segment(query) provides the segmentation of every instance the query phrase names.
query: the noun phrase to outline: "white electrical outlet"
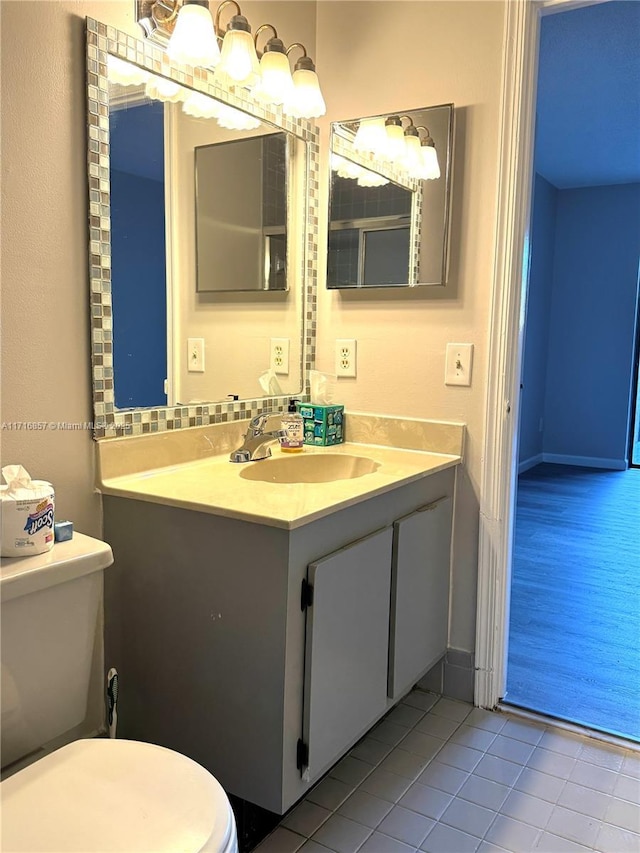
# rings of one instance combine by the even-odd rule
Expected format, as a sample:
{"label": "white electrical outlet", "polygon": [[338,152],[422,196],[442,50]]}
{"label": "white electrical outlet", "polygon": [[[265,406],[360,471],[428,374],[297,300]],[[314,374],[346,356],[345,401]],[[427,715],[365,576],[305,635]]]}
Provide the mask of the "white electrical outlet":
{"label": "white electrical outlet", "polygon": [[271,338],[270,345],[270,367],[276,374],[285,375],[289,375],[289,360],[290,338]]}
{"label": "white electrical outlet", "polygon": [[205,372],[205,345],[204,338],[188,338],[187,342],[188,350],[187,356],[188,372]]}
{"label": "white electrical outlet", "polygon": [[337,339],[335,346],[335,372],[338,377],[356,377],[357,373],[357,343],[355,339]]}
{"label": "white electrical outlet", "polygon": [[465,343],[448,343],[446,349],[445,380],[445,385],[451,385],[470,386],[471,382],[473,353],[473,344]]}

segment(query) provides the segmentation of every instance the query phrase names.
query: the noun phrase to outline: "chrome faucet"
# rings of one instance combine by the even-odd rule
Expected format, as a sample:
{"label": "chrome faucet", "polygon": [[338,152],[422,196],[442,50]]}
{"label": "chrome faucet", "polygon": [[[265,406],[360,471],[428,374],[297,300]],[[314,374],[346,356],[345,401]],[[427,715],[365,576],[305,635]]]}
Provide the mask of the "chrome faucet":
{"label": "chrome faucet", "polygon": [[242,445],[230,454],[229,461],[237,463],[262,460],[271,456],[271,446],[286,435],[285,431],[281,429],[265,433],[264,428],[268,416],[264,414],[259,414],[250,421],[248,430],[244,437]]}

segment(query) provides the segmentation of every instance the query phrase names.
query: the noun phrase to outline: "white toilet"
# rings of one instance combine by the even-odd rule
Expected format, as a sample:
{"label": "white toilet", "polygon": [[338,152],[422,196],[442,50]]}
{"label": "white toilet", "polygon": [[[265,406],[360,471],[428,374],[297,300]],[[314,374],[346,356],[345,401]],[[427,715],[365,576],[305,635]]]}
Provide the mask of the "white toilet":
{"label": "white toilet", "polygon": [[2,691],[1,696],[2,767],[34,753],[34,761],[6,778],[0,786],[2,821],[0,848],[4,853],[15,851],[83,851],[121,851],[125,853],[176,853],[238,853],[235,819],[227,795],[215,778],[197,763],[169,749],[150,744],[119,739],[97,738],[77,740],[37,758],[37,750],[48,748],[86,718],[94,644],[102,596],[102,572],[114,561],[109,545],[76,532],[71,542],[57,543],[51,551],[37,556],[3,560],[0,574]]}

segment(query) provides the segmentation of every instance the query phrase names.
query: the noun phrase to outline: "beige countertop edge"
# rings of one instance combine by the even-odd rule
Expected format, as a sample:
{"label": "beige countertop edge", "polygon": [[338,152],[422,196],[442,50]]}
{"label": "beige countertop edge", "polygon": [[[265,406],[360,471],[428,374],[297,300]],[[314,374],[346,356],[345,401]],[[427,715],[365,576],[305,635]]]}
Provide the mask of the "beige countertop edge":
{"label": "beige countertop edge", "polygon": [[[284,513],[281,508],[268,507],[268,501],[251,494],[247,503],[262,504],[262,511],[252,512],[239,506],[233,498],[226,506],[218,496],[210,496],[206,500],[190,499],[172,494],[165,483],[158,486],[153,482],[160,477],[164,480],[200,467],[204,464],[219,461],[218,457],[151,471],[104,480],[98,484],[99,491],[106,495],[160,504],[290,530],[296,529],[333,513],[460,464],[461,456],[359,444],[350,444],[351,451],[379,451],[413,457],[418,465],[418,470],[406,471],[399,475],[376,473],[352,480],[341,480],[337,490],[343,493],[334,497],[330,495],[332,483],[315,484],[286,484],[287,489],[295,488],[295,492],[282,492],[283,484],[259,483],[264,495],[290,495],[295,498],[290,503],[299,505],[301,495],[309,495],[309,488],[313,486],[315,499],[306,508]],[[419,457],[430,457],[427,464]],[[316,490],[325,488],[325,495]],[[317,452],[319,448],[304,448]]]}

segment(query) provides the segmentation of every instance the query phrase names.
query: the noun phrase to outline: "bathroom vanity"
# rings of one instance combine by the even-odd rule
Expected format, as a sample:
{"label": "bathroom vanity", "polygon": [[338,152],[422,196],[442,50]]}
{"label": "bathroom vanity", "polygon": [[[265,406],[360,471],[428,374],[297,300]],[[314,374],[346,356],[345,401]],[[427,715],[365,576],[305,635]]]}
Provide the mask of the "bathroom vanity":
{"label": "bathroom vanity", "polygon": [[327,472],[341,455],[353,469],[353,459],[368,459],[367,474],[322,482],[271,482],[269,469],[284,457],[233,466],[226,455],[103,480],[105,537],[112,547],[116,563],[105,580],[106,666],[117,666],[120,686],[118,736],[156,742],[189,755],[216,775],[227,791],[271,811],[283,814],[315,782],[445,654],[447,639],[451,522],[455,469],[460,456],[345,443],[337,448],[308,448],[286,468],[307,462],[307,468]]}

